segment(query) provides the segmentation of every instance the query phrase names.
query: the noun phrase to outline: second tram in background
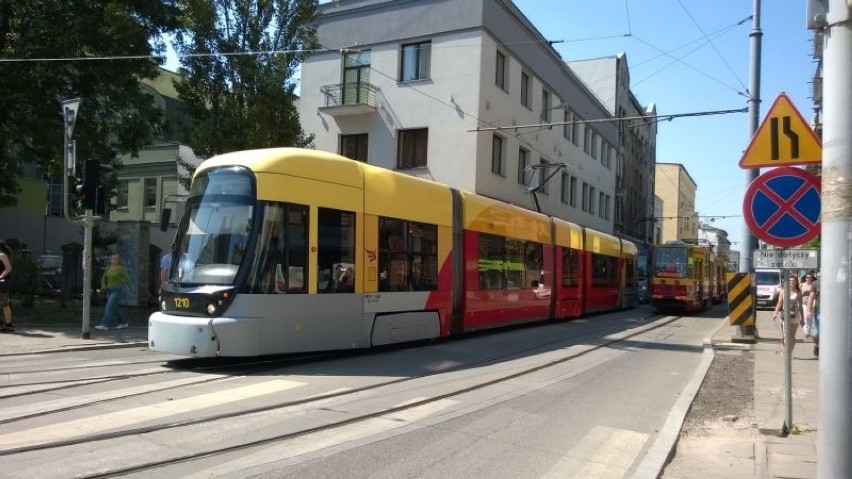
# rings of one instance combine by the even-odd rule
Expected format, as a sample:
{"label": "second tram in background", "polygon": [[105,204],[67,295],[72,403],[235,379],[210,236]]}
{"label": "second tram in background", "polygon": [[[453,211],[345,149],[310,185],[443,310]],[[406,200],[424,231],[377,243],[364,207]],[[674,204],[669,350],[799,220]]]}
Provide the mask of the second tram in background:
{"label": "second tram in background", "polygon": [[230,153],[203,162],[195,174],[177,234],[169,280],[162,285],[160,310],[149,319],[149,348],[187,356],[246,356],[369,347],[411,341],[443,338],[466,332],[540,320],[574,318],[587,313],[633,307],[636,301],[636,247],[632,243],[555,218],[426,180],[317,151],[281,148]]}
{"label": "second tram in background", "polygon": [[727,270],[725,260],[716,256],[712,246],[675,241],[654,246],[652,264],[650,270],[650,292],[651,304],[662,312],[684,312],[703,311],[712,304],[720,302],[726,297],[726,274]]}

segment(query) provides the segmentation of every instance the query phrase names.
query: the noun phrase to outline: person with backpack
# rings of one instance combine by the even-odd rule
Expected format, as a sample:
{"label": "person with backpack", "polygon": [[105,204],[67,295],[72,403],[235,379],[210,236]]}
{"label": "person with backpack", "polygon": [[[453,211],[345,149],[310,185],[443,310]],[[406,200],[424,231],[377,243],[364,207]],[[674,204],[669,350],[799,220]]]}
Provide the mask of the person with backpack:
{"label": "person with backpack", "polygon": [[4,322],[0,332],[5,333],[13,332],[14,330],[12,319],[10,288],[8,277],[12,272],[12,266],[11,261],[12,251],[4,242],[0,241],[0,307],[2,311]]}

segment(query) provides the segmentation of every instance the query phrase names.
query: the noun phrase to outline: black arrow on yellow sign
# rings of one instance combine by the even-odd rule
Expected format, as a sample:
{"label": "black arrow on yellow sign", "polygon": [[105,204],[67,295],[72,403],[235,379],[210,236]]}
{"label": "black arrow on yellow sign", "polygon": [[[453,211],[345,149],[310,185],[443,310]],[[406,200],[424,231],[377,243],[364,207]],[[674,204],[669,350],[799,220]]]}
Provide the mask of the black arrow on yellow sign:
{"label": "black arrow on yellow sign", "polygon": [[[799,159],[799,138],[791,126],[791,116],[782,116],[783,132],[790,141],[790,159]],[[780,159],[779,148],[778,125],[778,118],[775,117],[770,118],[771,154],[771,160],[776,161]]]}

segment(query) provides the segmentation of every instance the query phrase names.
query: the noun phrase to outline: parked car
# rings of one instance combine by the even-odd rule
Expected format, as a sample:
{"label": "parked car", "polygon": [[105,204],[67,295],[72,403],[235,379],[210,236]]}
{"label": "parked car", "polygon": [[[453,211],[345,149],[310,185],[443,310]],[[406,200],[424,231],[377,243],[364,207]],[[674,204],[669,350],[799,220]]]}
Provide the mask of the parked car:
{"label": "parked car", "polygon": [[61,291],[62,265],[62,257],[58,255],[43,254],[39,256],[39,269],[40,275],[39,290],[43,293],[58,293]]}
{"label": "parked car", "polygon": [[758,308],[762,308],[769,309],[774,308],[777,303],[782,285],[782,275],[780,270],[776,269],[760,269],[755,271],[756,297],[756,304]]}

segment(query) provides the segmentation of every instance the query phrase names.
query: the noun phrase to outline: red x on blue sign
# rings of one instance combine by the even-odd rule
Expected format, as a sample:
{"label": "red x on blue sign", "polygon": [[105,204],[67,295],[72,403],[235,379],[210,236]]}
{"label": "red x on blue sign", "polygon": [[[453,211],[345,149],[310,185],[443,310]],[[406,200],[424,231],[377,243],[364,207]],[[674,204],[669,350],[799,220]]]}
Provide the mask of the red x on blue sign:
{"label": "red x on blue sign", "polygon": [[820,187],[820,180],[812,174],[799,168],[787,167],[778,167],[756,178],[748,188],[744,200],[743,211],[746,223],[757,238],[769,244],[779,247],[789,247],[801,245],[817,236],[820,231],[820,214],[821,210]]}

